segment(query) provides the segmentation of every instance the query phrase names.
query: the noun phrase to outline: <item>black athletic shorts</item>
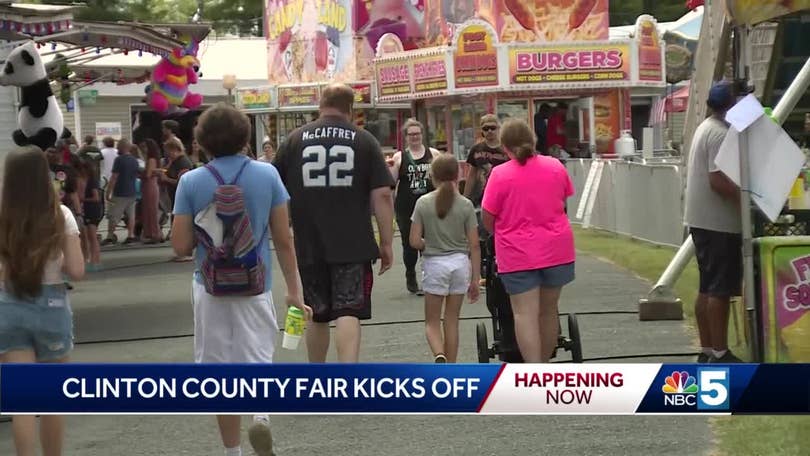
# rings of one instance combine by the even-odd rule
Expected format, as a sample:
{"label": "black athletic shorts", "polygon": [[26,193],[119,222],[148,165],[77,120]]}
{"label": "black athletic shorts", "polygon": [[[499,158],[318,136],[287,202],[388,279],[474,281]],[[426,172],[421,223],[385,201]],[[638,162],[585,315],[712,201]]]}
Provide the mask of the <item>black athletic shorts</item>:
{"label": "black athletic shorts", "polygon": [[305,303],[313,309],[313,321],[323,323],[330,322],[344,316],[351,316],[363,320],[371,319],[371,294],[373,282],[373,275],[371,262],[365,263],[341,264],[331,264],[323,263],[299,266]]}
{"label": "black athletic shorts", "polygon": [[696,228],[690,228],[699,270],[699,292],[710,296],[723,297],[739,296],[741,292],[743,274],[742,265],[742,239],[740,234],[721,232]]}

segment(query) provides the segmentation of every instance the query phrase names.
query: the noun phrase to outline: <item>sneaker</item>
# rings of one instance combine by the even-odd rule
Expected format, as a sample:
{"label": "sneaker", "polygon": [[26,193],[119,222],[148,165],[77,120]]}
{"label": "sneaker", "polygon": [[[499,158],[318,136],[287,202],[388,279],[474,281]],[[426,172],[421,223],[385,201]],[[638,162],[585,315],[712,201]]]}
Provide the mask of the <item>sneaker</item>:
{"label": "sneaker", "polygon": [[447,360],[444,354],[439,354],[435,356],[434,362],[437,363],[447,363]]}
{"label": "sneaker", "polygon": [[696,362],[701,364],[708,363],[710,358],[710,356],[702,352],[698,354]]}
{"label": "sneaker", "polygon": [[101,246],[104,246],[116,244],[117,240],[108,237],[101,242]]}
{"label": "sneaker", "polygon": [[127,237],[123,243],[125,245],[135,243],[139,240],[138,239],[134,237]]}
{"label": "sneaker", "polygon": [[260,417],[255,420],[248,430],[248,435],[249,441],[254,451],[257,456],[273,456],[272,434],[267,419],[263,417]]}
{"label": "sneaker", "polygon": [[725,364],[744,363],[744,361],[737,357],[728,349],[725,354],[721,358],[717,358],[712,355],[708,362],[711,363],[721,363]]}

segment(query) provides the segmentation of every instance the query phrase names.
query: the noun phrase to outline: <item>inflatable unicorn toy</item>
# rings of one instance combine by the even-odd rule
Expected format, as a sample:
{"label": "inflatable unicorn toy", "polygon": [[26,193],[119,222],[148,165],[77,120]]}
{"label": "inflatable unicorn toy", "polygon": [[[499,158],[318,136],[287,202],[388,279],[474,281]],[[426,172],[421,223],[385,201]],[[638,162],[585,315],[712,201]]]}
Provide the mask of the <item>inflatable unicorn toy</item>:
{"label": "inflatable unicorn toy", "polygon": [[198,82],[197,68],[199,67],[199,62],[196,56],[199,45],[193,40],[186,48],[175,48],[168,57],[164,57],[156,66],[152,73],[150,90],[148,91],[149,105],[154,111],[164,114],[170,112],[170,108],[179,107],[193,109],[201,105],[203,100],[202,95],[190,92],[187,87]]}

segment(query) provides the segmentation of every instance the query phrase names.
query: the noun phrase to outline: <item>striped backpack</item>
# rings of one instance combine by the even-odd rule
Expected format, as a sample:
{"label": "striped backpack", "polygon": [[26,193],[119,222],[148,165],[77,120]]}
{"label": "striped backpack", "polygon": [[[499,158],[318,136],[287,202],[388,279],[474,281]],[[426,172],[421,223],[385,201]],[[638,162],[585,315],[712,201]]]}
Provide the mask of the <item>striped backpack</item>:
{"label": "striped backpack", "polygon": [[251,223],[246,209],[243,191],[236,183],[250,160],[246,160],[231,184],[226,184],[217,170],[210,164],[204,165],[217,181],[218,186],[215,190],[211,207],[215,210],[216,216],[222,223],[222,237],[220,245],[215,245],[217,240],[213,239],[207,231],[195,224],[196,239],[205,247],[207,254],[202,263],[201,273],[206,291],[212,296],[254,296],[264,293],[265,271],[261,259],[261,247],[266,239],[267,226],[257,244],[254,238]]}

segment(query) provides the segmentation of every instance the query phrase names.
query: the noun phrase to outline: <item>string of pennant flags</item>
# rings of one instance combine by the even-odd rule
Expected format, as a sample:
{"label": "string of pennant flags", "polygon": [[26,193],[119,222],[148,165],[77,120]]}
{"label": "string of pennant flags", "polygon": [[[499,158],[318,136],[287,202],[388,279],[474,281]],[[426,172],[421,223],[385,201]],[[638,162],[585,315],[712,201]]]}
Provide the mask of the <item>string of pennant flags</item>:
{"label": "string of pennant flags", "polygon": [[13,31],[24,33],[30,35],[46,35],[70,30],[72,24],[70,20],[64,20],[35,23],[25,23],[8,19],[0,19],[0,30]]}

